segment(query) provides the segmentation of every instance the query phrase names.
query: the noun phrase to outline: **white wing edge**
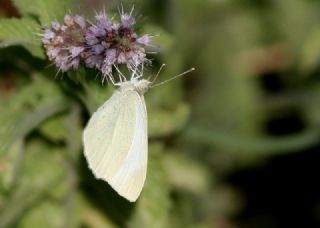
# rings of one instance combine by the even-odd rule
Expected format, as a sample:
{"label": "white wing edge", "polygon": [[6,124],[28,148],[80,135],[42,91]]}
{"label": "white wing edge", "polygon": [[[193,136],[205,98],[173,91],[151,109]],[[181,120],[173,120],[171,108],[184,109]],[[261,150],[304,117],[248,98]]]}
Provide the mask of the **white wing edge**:
{"label": "white wing edge", "polygon": [[148,147],[147,124],[147,113],[145,104],[144,97],[135,92],[135,101],[137,106],[136,113],[136,126],[134,138],[133,143],[123,164],[119,169],[119,171],[108,182],[118,193],[120,195],[132,202],[136,201],[140,194],[144,185],[146,177],[147,167]]}

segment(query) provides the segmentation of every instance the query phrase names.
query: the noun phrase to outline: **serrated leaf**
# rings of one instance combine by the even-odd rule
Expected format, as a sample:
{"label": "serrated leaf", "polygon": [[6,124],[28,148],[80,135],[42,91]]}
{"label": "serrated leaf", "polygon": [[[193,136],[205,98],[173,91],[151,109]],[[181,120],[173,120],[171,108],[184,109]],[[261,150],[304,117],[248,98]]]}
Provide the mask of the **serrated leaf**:
{"label": "serrated leaf", "polygon": [[69,10],[72,5],[73,0],[27,0],[29,1],[23,0],[13,0],[13,1],[15,5],[19,10],[21,14],[26,16],[29,15],[37,16],[43,26],[48,26],[53,20],[57,20],[61,21],[65,13]]}
{"label": "serrated leaf", "polygon": [[148,172],[146,182],[143,190],[137,202],[136,208],[130,221],[129,222],[129,227],[143,227],[164,228],[169,227],[169,212],[170,208],[169,187],[164,169],[162,168],[161,158],[163,150],[162,146],[158,144],[154,144],[150,146],[150,150],[148,162]]}
{"label": "serrated leaf", "polygon": [[14,18],[6,19],[8,18],[0,19],[0,48],[16,45],[20,45],[27,49],[33,56],[41,58],[45,58],[41,44],[40,37],[35,34],[40,32],[40,26],[32,19],[24,18],[20,19]]}

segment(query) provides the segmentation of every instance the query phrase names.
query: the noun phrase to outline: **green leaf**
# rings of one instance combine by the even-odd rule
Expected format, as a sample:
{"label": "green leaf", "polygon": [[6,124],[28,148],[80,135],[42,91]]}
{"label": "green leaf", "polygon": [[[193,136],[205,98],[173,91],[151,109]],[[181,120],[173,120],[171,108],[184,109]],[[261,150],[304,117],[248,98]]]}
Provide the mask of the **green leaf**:
{"label": "green leaf", "polygon": [[[64,166],[64,153],[67,153],[64,149],[47,144],[41,140],[32,140],[26,147],[26,153],[23,162],[22,166],[20,179],[19,183],[18,188],[23,189],[29,189],[36,188],[39,186],[45,186],[52,181],[60,177],[66,178],[66,166]],[[55,191],[59,190],[55,184],[55,188],[50,190]],[[50,160],[50,165],[47,164]]]}
{"label": "green leaf", "polygon": [[314,30],[307,38],[305,42],[302,47],[302,50],[300,54],[300,66],[301,70],[305,73],[309,73],[316,69],[320,64],[320,30]]}
{"label": "green leaf", "polygon": [[21,14],[25,16],[30,15],[37,16],[43,26],[48,26],[53,20],[57,20],[61,21],[67,10],[69,10],[72,5],[73,0],[27,0],[29,1],[21,0],[13,0],[13,1],[15,5],[19,10]]}
{"label": "green leaf", "polygon": [[40,203],[40,205],[35,208],[29,212],[28,212],[27,216],[26,216],[21,219],[21,223],[20,223],[22,228],[44,227],[63,227],[63,223],[62,221],[63,215],[63,211],[61,207],[61,206],[56,203],[48,201],[45,201]]}
{"label": "green leaf", "polygon": [[113,92],[115,88],[112,86],[106,86],[100,85],[96,82],[93,82],[89,83],[85,84],[84,84],[86,96],[83,96],[83,95],[79,93],[78,95],[85,105],[87,109],[91,114],[96,111],[99,107],[111,97]]}
{"label": "green leaf", "polygon": [[[0,190],[6,190],[10,189],[15,186],[18,180],[18,176],[20,172],[21,164],[24,158],[25,151],[24,147],[24,143],[22,139],[21,140],[17,140],[10,148],[9,152],[5,156],[1,156],[0,163],[0,167],[3,167],[0,171]],[[2,205],[0,203],[0,209]]]}
{"label": "green leaf", "polygon": [[185,156],[183,156],[179,153],[174,151],[170,151],[170,152],[163,155],[163,163],[170,182],[170,185],[180,190],[200,194],[208,190],[211,178],[210,173],[202,164]]}
{"label": "green leaf", "polygon": [[43,198],[44,194],[49,194],[60,190],[57,187],[62,181],[66,179],[66,168],[63,167],[63,154],[65,151],[58,147],[54,147],[41,140],[31,140],[25,148],[25,155],[22,163],[17,185],[12,189],[8,198],[0,212],[1,225],[5,227],[11,227],[17,220],[19,218],[30,211],[32,213],[32,208],[37,208],[38,204]]}
{"label": "green leaf", "polygon": [[65,141],[69,148],[69,152],[76,153],[80,151],[81,145],[80,141],[83,127],[80,118],[80,113],[79,108],[76,104],[72,104],[68,107],[70,107],[70,112],[66,113],[61,113],[60,115],[56,115],[47,120],[39,127],[39,131],[44,135],[52,140],[56,142],[60,141]]}
{"label": "green leaf", "polygon": [[22,138],[37,127],[42,122],[50,117],[66,110],[68,106],[60,92],[53,82],[47,80],[42,76],[38,77],[35,77],[33,83],[27,85],[8,101],[11,104],[3,104],[0,108],[0,122],[1,126],[0,131],[0,157],[2,156],[8,147],[18,139]]}
{"label": "green leaf", "polygon": [[299,133],[289,135],[280,137],[264,136],[249,136],[229,133],[229,132],[216,131],[211,129],[207,129],[190,126],[184,133],[184,145],[204,145],[213,148],[224,148],[225,152],[232,153],[233,156],[240,156],[244,159],[254,159],[263,156],[271,156],[277,154],[282,154],[296,152],[304,148],[308,148],[317,144],[320,133],[318,129],[311,127],[306,128],[305,130]]}
{"label": "green leaf", "polygon": [[149,121],[149,137],[157,137],[166,136],[177,132],[181,130],[185,125],[186,124],[190,114],[190,107],[185,103],[180,103],[176,108],[175,110],[171,111],[158,108],[159,109],[154,109],[150,108]]}
{"label": "green leaf", "polygon": [[44,122],[40,127],[40,129],[39,129],[42,134],[54,141],[60,141],[64,140],[67,136],[66,125],[65,126],[66,120],[66,116],[64,115],[60,115],[53,118],[51,118]]}
{"label": "green leaf", "polygon": [[35,35],[40,32],[40,27],[35,21],[31,19],[25,18],[20,19],[14,18],[6,19],[8,18],[0,19],[0,48],[16,45],[21,45],[29,51],[34,57],[44,58],[44,55],[40,40],[41,40],[40,36]]}
{"label": "green leaf", "polygon": [[146,182],[143,190],[139,199],[133,215],[129,223],[129,227],[148,227],[161,228],[170,227],[168,222],[169,220],[170,200],[169,195],[169,187],[166,176],[165,172],[162,166],[161,158],[163,151],[162,146],[158,144],[154,144],[150,146],[148,172]]}

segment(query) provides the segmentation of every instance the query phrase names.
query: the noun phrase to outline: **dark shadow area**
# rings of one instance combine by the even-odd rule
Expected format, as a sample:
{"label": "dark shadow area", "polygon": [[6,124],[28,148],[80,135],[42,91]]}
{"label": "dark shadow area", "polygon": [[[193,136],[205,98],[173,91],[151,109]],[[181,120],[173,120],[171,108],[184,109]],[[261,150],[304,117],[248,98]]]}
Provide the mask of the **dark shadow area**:
{"label": "dark shadow area", "polygon": [[110,185],[105,182],[106,181],[96,179],[88,167],[86,162],[84,156],[81,156],[79,163],[79,176],[81,177],[80,182],[80,186],[83,190],[86,196],[90,201],[93,205],[103,212],[107,217],[111,218],[113,222],[121,227],[125,227],[125,223],[130,216],[134,208],[134,204],[129,202],[124,198],[119,195],[112,189]]}
{"label": "dark shadow area", "polygon": [[319,209],[320,201],[320,185],[318,181],[317,175],[320,171],[319,161],[320,159],[320,147],[316,147],[306,151],[296,154],[281,156],[271,159],[264,167],[248,170],[239,171],[229,177],[229,182],[237,188],[243,195],[246,200],[246,205],[242,213],[234,219],[241,227],[246,228],[262,228],[299,227],[320,227],[320,213]]}
{"label": "dark shadow area", "polygon": [[287,110],[287,112],[283,113],[274,117],[267,121],[265,125],[266,130],[266,133],[277,136],[289,134],[294,134],[302,131],[305,127],[305,125],[302,119],[301,120],[301,115],[297,112],[293,110]]}
{"label": "dark shadow area", "polygon": [[260,83],[263,89],[268,93],[272,93],[272,94],[281,92],[285,87],[285,84],[279,72],[267,72],[260,76]]}

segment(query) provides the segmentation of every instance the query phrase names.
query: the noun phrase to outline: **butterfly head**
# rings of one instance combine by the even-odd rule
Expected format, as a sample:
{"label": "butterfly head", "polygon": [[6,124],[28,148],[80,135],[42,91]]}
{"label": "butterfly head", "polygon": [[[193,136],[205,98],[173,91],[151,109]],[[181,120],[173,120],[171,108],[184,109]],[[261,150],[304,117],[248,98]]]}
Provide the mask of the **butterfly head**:
{"label": "butterfly head", "polygon": [[148,91],[152,83],[149,81],[145,79],[140,79],[142,80],[134,80],[133,82],[134,88],[138,93],[142,95]]}
{"label": "butterfly head", "polygon": [[186,74],[190,72],[195,70],[195,68],[192,68],[180,74],[166,80],[159,83],[155,84],[155,82],[161,70],[165,65],[164,63],[160,68],[154,79],[150,81],[146,79],[141,79],[143,71],[143,66],[142,64],[142,68],[139,72],[138,67],[138,66],[134,69],[130,80],[128,81],[127,81],[125,76],[116,68],[118,71],[120,75],[119,74],[120,79],[121,77],[125,79],[125,81],[124,82],[116,83],[113,85],[119,86],[120,91],[128,90],[132,90],[137,91],[140,95],[144,95],[150,88],[156,87],[164,84],[170,81]]}
{"label": "butterfly head", "polygon": [[126,81],[118,84],[120,92],[121,91],[125,91],[132,90],[136,91],[141,95],[143,95],[148,91],[152,84],[151,82],[145,79],[141,79],[133,78],[129,81]]}

